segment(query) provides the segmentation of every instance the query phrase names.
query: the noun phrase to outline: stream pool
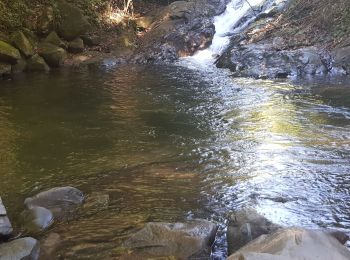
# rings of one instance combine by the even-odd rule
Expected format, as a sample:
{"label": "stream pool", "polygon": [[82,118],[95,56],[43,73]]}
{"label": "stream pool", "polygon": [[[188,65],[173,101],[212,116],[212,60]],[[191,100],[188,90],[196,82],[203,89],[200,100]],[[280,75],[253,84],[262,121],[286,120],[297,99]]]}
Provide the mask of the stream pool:
{"label": "stream pool", "polygon": [[350,82],[345,79],[327,79],[274,81],[230,78],[227,72],[195,70],[176,65],[146,66],[108,64],[83,68],[70,71],[55,71],[49,74],[18,75],[12,82],[0,81],[0,193],[15,227],[18,226],[17,216],[23,209],[23,199],[45,189],[63,185],[73,185],[86,193],[99,192],[110,195],[109,208],[80,216],[76,221],[54,226],[53,230],[64,238],[57,257],[68,259],[114,259],[118,257],[118,247],[123,240],[148,221],[179,221],[195,218],[203,218],[219,222],[220,228],[213,250],[213,260],[226,257],[225,230],[227,213],[243,207],[253,207],[273,221],[285,225],[334,228],[350,233]]}

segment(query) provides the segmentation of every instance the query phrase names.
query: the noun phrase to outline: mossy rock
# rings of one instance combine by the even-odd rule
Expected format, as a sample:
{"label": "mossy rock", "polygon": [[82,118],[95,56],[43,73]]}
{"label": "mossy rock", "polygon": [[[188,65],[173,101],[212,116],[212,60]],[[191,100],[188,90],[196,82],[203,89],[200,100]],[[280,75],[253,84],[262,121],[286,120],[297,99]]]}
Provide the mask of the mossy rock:
{"label": "mossy rock", "polygon": [[45,39],[44,41],[46,42],[62,48],[66,49],[67,47],[66,43],[61,39],[60,38],[55,31],[52,31]]}
{"label": "mossy rock", "polygon": [[34,55],[34,49],[31,43],[23,33],[24,32],[18,31],[14,33],[13,33],[11,37],[12,38],[12,42],[17,49],[19,49],[24,56],[27,57],[32,57],[30,56]]}
{"label": "mossy rock", "polygon": [[58,32],[63,39],[70,41],[82,35],[87,32],[87,30],[91,27],[88,21],[80,9],[64,1],[60,1],[56,4],[60,14],[60,22],[58,26]]}
{"label": "mossy rock", "polygon": [[21,59],[21,56],[19,51],[15,48],[6,42],[0,41],[0,62],[3,62],[12,64],[16,64],[19,59]]}
{"label": "mossy rock", "polygon": [[37,54],[36,54],[30,58],[27,62],[27,65],[26,70],[29,71],[47,72],[51,69],[49,67],[43,58]]}
{"label": "mossy rock", "polygon": [[43,57],[47,64],[52,67],[57,67],[61,66],[66,58],[67,55],[65,50],[64,49],[59,47],[52,44],[43,42],[44,43],[40,43],[38,47],[38,51],[39,55]]}
{"label": "mossy rock", "polygon": [[69,52],[74,53],[80,53],[84,51],[84,44],[82,39],[81,38],[77,38],[73,40],[74,41],[69,42],[68,49]]}
{"label": "mossy rock", "polygon": [[38,33],[46,35],[47,34],[54,29],[55,19],[54,9],[51,6],[43,8],[38,18],[36,27]]}

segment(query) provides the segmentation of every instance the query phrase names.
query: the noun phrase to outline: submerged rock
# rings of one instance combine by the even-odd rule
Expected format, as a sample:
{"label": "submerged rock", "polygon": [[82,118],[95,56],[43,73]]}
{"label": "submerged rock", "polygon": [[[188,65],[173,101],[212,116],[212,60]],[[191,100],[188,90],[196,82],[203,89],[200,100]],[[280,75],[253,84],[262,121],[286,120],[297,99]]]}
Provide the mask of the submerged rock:
{"label": "submerged rock", "polygon": [[8,260],[7,259],[19,260],[23,259],[34,260],[38,259],[40,250],[38,241],[35,239],[30,237],[26,237],[24,238],[16,239],[16,240],[9,242],[1,244],[0,245],[0,259]]}
{"label": "submerged rock", "polygon": [[88,210],[95,211],[103,210],[108,208],[110,199],[108,194],[98,193],[99,192],[94,192],[87,196],[87,197],[84,203],[83,208]]}
{"label": "submerged rock", "polygon": [[48,65],[46,63],[44,59],[37,54],[36,54],[30,58],[27,62],[26,70],[29,71],[39,71],[46,72],[50,71],[50,69]]}
{"label": "submerged rock", "polygon": [[228,251],[229,255],[233,253],[251,241],[264,234],[269,234],[277,230],[281,227],[271,222],[264,217],[258,214],[255,210],[251,209],[244,209],[235,213],[230,216],[228,224],[227,235]]}
{"label": "submerged rock", "polygon": [[53,67],[57,67],[61,66],[66,58],[67,55],[65,50],[64,49],[49,43],[44,42],[39,44],[38,48],[38,52],[40,56],[42,56],[48,65]]}
{"label": "submerged rock", "polygon": [[280,230],[268,235],[263,235],[251,242],[229,257],[228,260],[288,260],[297,259],[320,260],[327,260],[332,259],[343,260],[350,259],[350,253],[345,246],[341,245],[334,237],[322,231],[308,230],[297,228],[290,228],[288,229]]}
{"label": "submerged rock", "polygon": [[12,231],[13,231],[12,226],[7,216],[7,213],[5,208],[2,202],[1,197],[0,198],[0,238],[7,237],[10,235],[11,235]]}
{"label": "submerged rock", "polygon": [[21,59],[21,56],[18,50],[6,42],[0,41],[0,62],[3,62],[12,64],[16,64],[19,59]]}
{"label": "submerged rock", "polygon": [[54,259],[55,255],[54,254],[58,248],[62,241],[61,237],[59,234],[55,233],[50,233],[50,234],[43,238],[40,242],[40,248],[41,246],[40,253],[40,259]]}
{"label": "submerged rock", "polygon": [[28,209],[30,209],[36,206],[43,207],[51,211],[55,219],[60,220],[64,220],[71,219],[77,209],[84,201],[84,197],[83,193],[79,190],[73,187],[57,187],[59,188],[54,188],[40,193],[31,198],[27,198],[24,202]]}
{"label": "submerged rock", "polygon": [[12,41],[14,45],[15,46],[19,49],[24,56],[28,58],[34,55],[34,49],[31,43],[24,34],[23,32],[19,31],[12,34]]}
{"label": "submerged rock", "polygon": [[54,221],[53,215],[51,211],[47,209],[42,207],[35,206],[25,210],[21,215],[22,218],[24,223],[24,227],[25,227],[27,231],[33,231],[31,232],[41,231],[46,229],[52,225]]}
{"label": "submerged rock", "polygon": [[69,41],[74,39],[86,33],[90,26],[90,25],[86,18],[80,9],[62,0],[57,2],[57,7],[59,11],[61,19],[57,29],[59,33],[64,39]]}
{"label": "submerged rock", "polygon": [[183,223],[147,223],[144,228],[131,237],[125,242],[124,246],[131,249],[135,254],[147,257],[153,257],[170,256],[181,259],[186,259],[192,256],[201,256],[206,255],[207,258],[210,254],[210,247],[214,241],[217,229],[217,225],[211,222],[204,220],[195,220]]}
{"label": "submerged rock", "polygon": [[77,38],[73,40],[74,41],[69,42],[68,47],[68,51],[72,53],[80,53],[84,51],[84,43],[82,39],[81,38]]}

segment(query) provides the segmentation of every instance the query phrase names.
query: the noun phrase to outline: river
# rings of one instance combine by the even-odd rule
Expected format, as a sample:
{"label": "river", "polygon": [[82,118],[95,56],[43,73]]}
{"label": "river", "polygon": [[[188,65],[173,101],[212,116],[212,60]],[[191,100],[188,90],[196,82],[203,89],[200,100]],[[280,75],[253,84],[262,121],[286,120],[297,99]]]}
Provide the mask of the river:
{"label": "river", "polygon": [[285,81],[273,81],[229,78],[226,71],[214,70],[210,73],[175,65],[163,66],[107,65],[71,71],[58,71],[47,75],[37,74],[22,75],[11,82],[2,82],[0,90],[0,130],[1,136],[0,187],[1,195],[15,224],[19,213],[23,208],[24,198],[46,188],[63,185],[73,185],[88,193],[96,191],[109,194],[111,200],[108,209],[85,215],[66,225],[58,225],[53,229],[64,237],[62,256],[110,256],[111,250],[147,221],[178,221],[194,218],[204,218],[216,221],[221,225],[213,254],[219,258],[226,255],[225,234],[225,220],[228,213],[242,207],[252,206],[275,222],[286,225],[335,228],[350,233],[350,163],[350,96],[349,83],[346,79]]}
{"label": "river", "polygon": [[232,78],[229,71],[217,69],[212,64],[213,56],[222,50],[222,44],[228,44],[222,36],[206,51],[172,65],[119,65],[108,59],[102,64],[67,70],[54,71],[49,74],[25,74],[16,76],[13,81],[1,81],[0,89],[0,193],[15,227],[19,229],[19,214],[23,209],[23,199],[47,188],[70,185],[79,188],[87,194],[98,192],[110,195],[109,207],[79,215],[75,221],[54,226],[53,230],[64,238],[57,255],[66,259],[115,259],[120,255],[118,248],[125,239],[149,221],[181,221],[196,218],[203,218],[217,222],[220,226],[212,255],[212,259],[223,259],[226,255],[226,220],[229,213],[241,208],[253,207],[272,221],[287,226],[334,228],[350,234],[350,80],[346,78],[291,79],[274,81]]}

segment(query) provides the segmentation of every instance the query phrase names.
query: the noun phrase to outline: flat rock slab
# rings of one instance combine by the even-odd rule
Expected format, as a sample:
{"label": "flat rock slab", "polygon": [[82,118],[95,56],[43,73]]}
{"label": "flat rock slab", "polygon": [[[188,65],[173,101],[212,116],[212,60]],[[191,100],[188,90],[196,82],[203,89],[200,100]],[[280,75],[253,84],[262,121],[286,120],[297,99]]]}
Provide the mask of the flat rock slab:
{"label": "flat rock slab", "polygon": [[338,240],[328,233],[322,231],[312,230],[307,230],[299,228],[290,228],[288,229],[280,230],[268,235],[263,235],[251,242],[229,257],[228,260],[289,260],[296,259],[319,260],[328,260],[333,259],[342,260],[346,260],[350,259],[350,251],[338,241]]}
{"label": "flat rock slab", "polygon": [[3,237],[7,237],[12,233],[13,229],[11,224],[7,216],[7,213],[5,208],[2,202],[1,197],[0,199],[0,238]]}
{"label": "flat rock slab", "polygon": [[214,241],[217,229],[217,225],[211,222],[204,220],[195,220],[183,223],[147,223],[144,228],[128,239],[124,244],[125,247],[129,248],[137,255],[142,255],[145,257],[165,257],[169,256],[174,257],[177,259],[186,259],[192,256],[203,255],[210,256],[210,247]]}
{"label": "flat rock slab", "polygon": [[23,259],[30,260],[34,260],[38,259],[40,250],[38,241],[35,239],[30,237],[26,237],[24,238],[19,239],[6,243],[0,244],[0,259],[3,260],[19,260]]}
{"label": "flat rock slab", "polygon": [[83,203],[84,199],[84,194],[79,190],[73,187],[59,187],[48,190],[40,193],[30,198],[27,198],[24,202],[28,209],[30,209],[36,206],[45,208],[50,210],[56,220],[64,220],[71,219],[79,206]]}

